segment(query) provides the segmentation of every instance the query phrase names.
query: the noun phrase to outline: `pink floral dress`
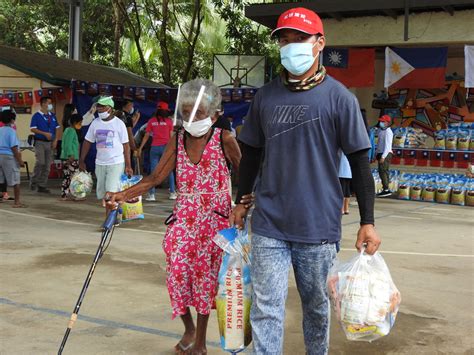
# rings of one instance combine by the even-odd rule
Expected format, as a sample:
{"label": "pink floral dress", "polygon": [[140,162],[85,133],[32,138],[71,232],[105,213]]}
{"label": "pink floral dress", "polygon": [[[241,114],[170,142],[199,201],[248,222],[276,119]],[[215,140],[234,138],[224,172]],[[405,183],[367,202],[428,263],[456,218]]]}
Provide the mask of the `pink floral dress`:
{"label": "pink floral dress", "polygon": [[215,128],[202,154],[201,159],[197,165],[190,161],[184,147],[184,134],[182,130],[178,132],[176,174],[178,196],[163,243],[167,264],[167,285],[173,311],[173,319],[177,316],[186,314],[186,308],[192,306],[200,314],[207,315],[213,307],[218,284],[217,279],[222,257],[222,250],[211,240],[218,230],[229,228],[228,218],[231,210],[231,197],[229,192],[230,174],[221,143],[221,129]]}

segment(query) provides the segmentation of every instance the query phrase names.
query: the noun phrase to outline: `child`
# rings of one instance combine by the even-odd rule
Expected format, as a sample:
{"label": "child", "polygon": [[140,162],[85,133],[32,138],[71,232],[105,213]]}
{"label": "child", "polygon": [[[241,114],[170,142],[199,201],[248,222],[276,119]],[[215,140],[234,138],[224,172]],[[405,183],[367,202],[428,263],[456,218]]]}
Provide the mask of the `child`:
{"label": "child", "polygon": [[19,141],[15,131],[12,127],[16,118],[16,114],[11,110],[1,111],[1,122],[5,125],[0,128],[0,184],[5,183],[14,189],[14,203],[12,207],[17,208],[22,208],[27,206],[20,202],[20,167],[24,167],[24,165],[19,148]]}
{"label": "child", "polygon": [[129,175],[133,174],[130,162],[130,150],[128,140],[128,135],[125,124],[113,114],[114,102],[111,97],[101,97],[97,103],[97,109],[99,118],[93,121],[88,130],[83,145],[79,165],[80,170],[85,171],[86,169],[85,160],[92,144],[96,143],[97,152],[95,164],[96,164],[95,172],[97,179],[96,195],[99,200],[103,200],[106,191],[110,191],[115,192],[120,190],[120,177],[124,172]]}
{"label": "child", "polygon": [[[114,194],[107,193],[106,199],[111,207],[145,193],[152,187],[161,183],[176,168],[177,198],[173,213],[167,220],[168,228],[163,243],[167,264],[167,283],[173,311],[172,317],[180,316],[185,326],[184,335],[175,348],[176,354],[206,354],[206,333],[209,314],[213,306],[218,284],[217,277],[221,262],[222,252],[212,240],[217,231],[229,227],[228,217],[231,210],[231,197],[229,193],[229,162],[236,170],[239,166],[241,154],[236,140],[229,131],[213,127],[221,101],[220,89],[213,83],[207,80],[196,79],[184,84],[181,88],[178,109],[184,121],[183,127],[170,140],[156,169],[138,184],[124,191]],[[195,101],[202,84],[206,87],[204,94],[192,123],[188,124]],[[198,312],[196,328],[190,312],[191,305]],[[244,198],[248,204],[250,195]]]}
{"label": "child", "polygon": [[63,134],[61,148],[61,153],[60,157],[63,162],[63,170],[64,178],[61,187],[61,200],[65,201],[69,199],[74,199],[70,195],[69,187],[71,182],[71,178],[79,168],[79,141],[77,132],[81,127],[83,118],[77,113],[76,114],[72,114],[68,122],[68,125]]}
{"label": "child", "polygon": [[350,165],[348,160],[346,156],[341,152],[341,158],[339,166],[339,178],[344,197],[343,201],[342,214],[347,216],[349,213],[349,206],[351,194],[351,185],[352,175]]}

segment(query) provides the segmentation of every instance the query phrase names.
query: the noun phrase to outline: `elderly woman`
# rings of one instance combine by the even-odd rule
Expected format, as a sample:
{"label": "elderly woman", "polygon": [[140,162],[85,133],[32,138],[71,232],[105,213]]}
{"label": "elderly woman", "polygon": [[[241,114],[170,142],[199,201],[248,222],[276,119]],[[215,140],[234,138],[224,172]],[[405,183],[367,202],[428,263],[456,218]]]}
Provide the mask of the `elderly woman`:
{"label": "elderly woman", "polygon": [[[168,227],[163,243],[167,264],[167,284],[172,306],[172,317],[180,316],[185,326],[184,335],[175,348],[177,354],[206,354],[206,333],[209,314],[213,306],[218,284],[217,278],[221,260],[222,252],[212,240],[217,231],[229,227],[228,217],[231,209],[229,162],[236,170],[239,165],[241,154],[236,140],[229,131],[211,127],[217,118],[221,100],[220,88],[208,80],[197,79],[183,84],[177,108],[183,120],[183,129],[178,130],[166,146],[164,153],[153,173],[131,188],[118,193],[107,193],[106,198],[110,207],[146,193],[150,188],[161,183],[175,169],[178,196],[173,213],[167,220]],[[205,86],[205,91],[194,118],[190,124],[190,116],[201,86]],[[190,312],[190,306],[195,308],[198,315],[196,328]],[[252,196],[246,195],[241,203],[249,203]]]}

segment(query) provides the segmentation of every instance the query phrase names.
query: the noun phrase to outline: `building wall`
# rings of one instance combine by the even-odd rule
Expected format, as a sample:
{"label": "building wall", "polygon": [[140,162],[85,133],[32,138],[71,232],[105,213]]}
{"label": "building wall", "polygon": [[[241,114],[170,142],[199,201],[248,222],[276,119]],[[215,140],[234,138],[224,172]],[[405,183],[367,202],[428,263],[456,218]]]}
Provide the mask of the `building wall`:
{"label": "building wall", "polygon": [[409,15],[409,40],[404,42],[404,16],[400,16],[396,19],[386,16],[380,16],[349,18],[344,18],[341,22],[331,18],[324,20],[325,34],[329,46],[372,46],[403,45],[462,44],[474,43],[474,10],[455,11],[453,17],[446,12],[428,12]]}
{"label": "building wall", "polygon": [[[43,88],[52,88],[50,84],[13,69],[7,66],[0,64],[0,92],[12,90],[15,91],[32,91],[39,90]],[[31,114],[18,114],[16,122],[18,138],[25,141],[30,133],[30,128]],[[31,173],[33,169],[35,161],[34,152],[27,150],[22,152],[23,160],[27,162]],[[63,109],[66,102],[57,102],[55,105],[55,109],[59,122],[61,122]],[[33,113],[38,111],[40,107],[39,103],[35,102],[31,108],[31,112]],[[21,171],[26,172],[24,168]]]}

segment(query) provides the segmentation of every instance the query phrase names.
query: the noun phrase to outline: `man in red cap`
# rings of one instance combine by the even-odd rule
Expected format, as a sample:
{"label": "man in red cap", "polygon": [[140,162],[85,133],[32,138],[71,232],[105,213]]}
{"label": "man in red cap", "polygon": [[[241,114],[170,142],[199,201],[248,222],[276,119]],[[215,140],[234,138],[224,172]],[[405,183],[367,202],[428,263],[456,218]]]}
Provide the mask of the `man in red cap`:
{"label": "man in red cap", "polygon": [[382,181],[383,190],[376,196],[380,197],[388,197],[392,194],[389,188],[390,180],[390,162],[393,154],[392,149],[393,133],[390,127],[391,121],[391,117],[388,115],[383,115],[378,119],[379,123],[378,140],[376,151],[376,158],[378,162],[378,170],[380,178]]}
{"label": "man in red cap", "polygon": [[[158,164],[170,139],[173,134],[173,122],[169,117],[171,114],[168,103],[161,101],[157,105],[157,109],[154,116],[147,122],[146,132],[138,151],[138,156],[142,156],[140,155],[150,136],[152,136],[152,142],[150,152],[150,158],[151,172],[153,172]],[[171,173],[168,178],[169,186],[169,199],[174,200],[177,198],[175,187],[174,173]],[[146,201],[155,201],[155,188],[153,187],[149,192]]]}
{"label": "man in red cap", "polygon": [[380,239],[374,227],[374,183],[368,160],[370,144],[357,99],[339,82],[327,75],[320,61],[321,53],[325,45],[324,29],[318,14],[304,8],[294,8],[283,13],[279,18],[276,29],[272,33],[280,47],[281,63],[285,69],[279,77],[259,89],[251,105],[239,138],[242,144],[242,156],[236,205],[230,220],[241,228],[248,211],[240,201],[242,195],[252,192],[258,174],[256,189],[256,208],[252,215],[252,262],[253,302],[251,311],[254,345],[257,354],[282,354],[285,305],[287,295],[289,266],[293,266],[297,286],[302,301],[304,338],[307,354],[326,354],[328,350],[329,312],[326,278],[339,248],[341,236],[341,212],[343,196],[338,177],[340,150],[346,155],[351,166],[354,189],[357,196],[361,219],[356,245],[359,250],[365,245],[367,253],[372,254],[378,249]]}

